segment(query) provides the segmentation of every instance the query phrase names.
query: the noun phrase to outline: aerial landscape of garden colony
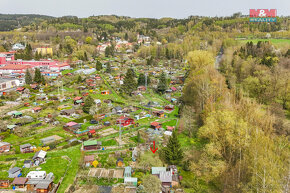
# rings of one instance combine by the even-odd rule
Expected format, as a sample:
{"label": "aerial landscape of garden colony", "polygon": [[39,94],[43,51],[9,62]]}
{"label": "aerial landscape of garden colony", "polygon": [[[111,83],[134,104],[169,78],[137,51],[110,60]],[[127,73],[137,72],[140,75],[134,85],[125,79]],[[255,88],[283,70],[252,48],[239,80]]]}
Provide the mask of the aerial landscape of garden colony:
{"label": "aerial landscape of garden colony", "polygon": [[289,154],[290,106],[290,44],[289,17],[281,17],[272,23],[250,23],[248,17],[237,13],[230,17],[206,17],[192,16],[185,19],[164,18],[160,19],[136,18],[113,16],[94,16],[87,18],[79,18],[71,16],[57,18],[38,15],[0,15],[0,156],[0,188],[9,192],[29,191],[34,192],[153,192],[288,192],[290,185]]}

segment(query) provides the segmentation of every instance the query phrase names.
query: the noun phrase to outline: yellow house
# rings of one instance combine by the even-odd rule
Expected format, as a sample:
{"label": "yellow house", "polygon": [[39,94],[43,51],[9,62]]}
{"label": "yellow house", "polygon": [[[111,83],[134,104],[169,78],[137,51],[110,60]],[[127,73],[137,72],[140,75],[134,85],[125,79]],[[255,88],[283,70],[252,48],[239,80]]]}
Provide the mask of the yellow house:
{"label": "yellow house", "polygon": [[44,55],[42,56],[49,55],[53,55],[53,52],[52,48],[44,47],[40,47],[42,48],[36,48],[36,52],[39,54]]}

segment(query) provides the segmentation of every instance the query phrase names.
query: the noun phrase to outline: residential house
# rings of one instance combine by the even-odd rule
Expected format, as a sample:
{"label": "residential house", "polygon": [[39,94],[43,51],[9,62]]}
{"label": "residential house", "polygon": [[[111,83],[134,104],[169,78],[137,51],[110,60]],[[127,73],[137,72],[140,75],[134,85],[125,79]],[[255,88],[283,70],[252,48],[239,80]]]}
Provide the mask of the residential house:
{"label": "residential house", "polygon": [[32,167],[33,163],[32,160],[25,160],[24,162],[24,166],[25,168],[29,168]]}
{"label": "residential house", "polygon": [[102,144],[99,140],[99,142],[96,140],[91,140],[83,142],[83,149],[86,150],[94,150],[101,149],[101,144]]}
{"label": "residential house", "polygon": [[15,177],[12,183],[12,184],[16,189],[19,188],[25,188],[26,184],[26,182],[29,180],[25,177],[16,177],[16,179]]}
{"label": "residential house", "polygon": [[20,176],[21,172],[21,168],[17,167],[13,167],[15,168],[10,168],[12,169],[8,170],[8,178],[14,178]]}
{"label": "residential house", "polygon": [[126,117],[122,116],[118,119],[117,120],[116,124],[120,124],[125,127],[126,126],[128,126],[132,124],[135,124],[134,121],[135,120],[129,117]]}
{"label": "residential house", "polygon": [[91,166],[94,160],[94,155],[87,155],[89,156],[85,156],[84,159],[84,163],[86,167],[87,167]]}
{"label": "residential house", "polygon": [[29,144],[26,144],[20,145],[20,152],[23,153],[29,153],[33,152],[33,148],[31,144],[27,143]]}
{"label": "residential house", "polygon": [[160,129],[161,128],[161,124],[157,122],[152,122],[151,124],[151,128],[156,129]]}
{"label": "residential house", "polygon": [[0,153],[9,152],[10,150],[11,144],[7,142],[0,142]]}
{"label": "residential house", "polygon": [[37,152],[36,152],[32,159],[33,159],[35,165],[37,165],[37,166],[42,163],[45,162],[45,159],[47,152],[46,152],[42,150],[41,150]]}

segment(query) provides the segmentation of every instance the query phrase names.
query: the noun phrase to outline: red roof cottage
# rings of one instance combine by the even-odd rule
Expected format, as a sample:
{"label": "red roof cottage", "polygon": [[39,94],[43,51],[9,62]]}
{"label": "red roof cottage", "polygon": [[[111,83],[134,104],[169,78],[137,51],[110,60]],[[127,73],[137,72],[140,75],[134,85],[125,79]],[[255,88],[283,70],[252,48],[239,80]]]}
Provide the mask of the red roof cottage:
{"label": "red roof cottage", "polygon": [[0,142],[0,153],[9,152],[10,150],[11,144],[6,142]]}
{"label": "red roof cottage", "polygon": [[116,124],[121,124],[123,126],[127,126],[133,124],[135,124],[134,121],[135,120],[129,117],[126,117],[122,116],[118,119],[117,120]]}
{"label": "red roof cottage", "polygon": [[151,125],[152,128],[155,129],[160,129],[161,128],[161,124],[157,122],[152,122]]}
{"label": "red roof cottage", "polygon": [[174,110],[174,105],[166,105],[164,108],[165,110],[170,111]]}

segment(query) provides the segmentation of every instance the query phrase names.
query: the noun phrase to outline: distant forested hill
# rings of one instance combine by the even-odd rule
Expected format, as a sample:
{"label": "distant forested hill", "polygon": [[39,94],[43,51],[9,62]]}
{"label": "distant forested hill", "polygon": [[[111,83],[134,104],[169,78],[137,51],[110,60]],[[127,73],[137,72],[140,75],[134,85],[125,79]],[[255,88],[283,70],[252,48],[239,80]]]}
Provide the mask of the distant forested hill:
{"label": "distant forested hill", "polygon": [[50,16],[31,14],[0,14],[0,31],[8,31],[25,26],[29,25],[34,22],[40,22],[44,20],[54,18]]}

